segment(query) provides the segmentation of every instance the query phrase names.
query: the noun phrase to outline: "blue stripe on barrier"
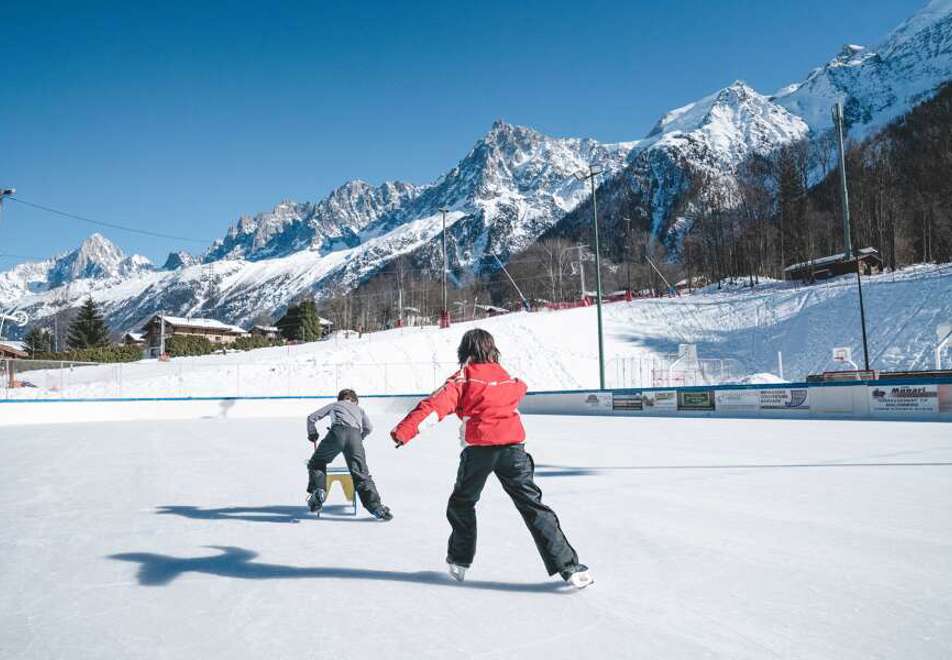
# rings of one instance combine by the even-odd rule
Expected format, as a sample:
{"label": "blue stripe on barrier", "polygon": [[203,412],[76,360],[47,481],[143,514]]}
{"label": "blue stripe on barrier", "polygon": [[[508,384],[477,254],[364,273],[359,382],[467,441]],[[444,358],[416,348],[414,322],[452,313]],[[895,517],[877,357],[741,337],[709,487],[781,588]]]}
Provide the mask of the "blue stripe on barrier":
{"label": "blue stripe on barrier", "polygon": [[[530,391],[528,396],[596,393],[600,392],[624,394],[658,391],[672,391],[692,392],[703,391],[737,390],[793,389],[858,386],[905,386],[952,384],[952,377],[933,377],[920,379],[895,379],[863,381],[847,381],[804,383],[737,384],[702,386],[626,388],[599,390],[595,388],[586,389]],[[336,394],[315,394],[308,395],[254,396],[157,397],[79,398],[21,399],[0,399],[0,404],[8,403],[117,402],[197,401],[292,400],[336,399]],[[429,395],[421,393],[407,393],[405,394],[375,394],[361,395],[362,399],[424,398]]]}

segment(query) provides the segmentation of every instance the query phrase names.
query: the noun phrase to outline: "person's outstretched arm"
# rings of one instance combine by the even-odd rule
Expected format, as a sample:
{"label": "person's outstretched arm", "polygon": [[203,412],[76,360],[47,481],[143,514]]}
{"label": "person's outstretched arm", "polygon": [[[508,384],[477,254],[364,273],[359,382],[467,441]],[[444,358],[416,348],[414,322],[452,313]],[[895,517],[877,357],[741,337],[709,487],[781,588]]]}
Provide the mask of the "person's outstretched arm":
{"label": "person's outstretched arm", "polygon": [[407,443],[418,434],[421,429],[440,421],[456,410],[465,380],[462,370],[446,381],[444,385],[430,396],[419,402],[391,432],[391,436],[398,447]]}
{"label": "person's outstretched arm", "polygon": [[311,442],[315,442],[319,436],[316,426],[316,422],[329,414],[334,404],[333,403],[325,406],[311,413],[307,418],[307,428],[308,440]]}

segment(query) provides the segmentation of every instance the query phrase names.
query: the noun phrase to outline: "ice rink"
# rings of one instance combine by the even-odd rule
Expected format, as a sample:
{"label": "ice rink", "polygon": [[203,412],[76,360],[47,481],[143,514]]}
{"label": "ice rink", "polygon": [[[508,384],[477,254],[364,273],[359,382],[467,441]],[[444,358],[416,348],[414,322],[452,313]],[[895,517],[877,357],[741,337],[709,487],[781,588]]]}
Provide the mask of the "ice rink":
{"label": "ice rink", "polygon": [[[479,550],[465,584],[455,584],[445,574],[445,505],[455,477],[459,446],[453,421],[398,451],[385,436],[396,417],[376,415],[378,430],[367,442],[369,465],[395,520],[384,524],[334,508],[318,521],[303,508],[307,444],[303,418],[59,425],[0,428],[0,658],[630,658],[952,658],[952,425],[935,423],[570,417],[525,417],[539,484],[597,583],[582,592],[569,592],[559,578],[548,578],[528,533],[496,481],[491,478],[479,507]],[[336,489],[329,504],[343,500]]]}

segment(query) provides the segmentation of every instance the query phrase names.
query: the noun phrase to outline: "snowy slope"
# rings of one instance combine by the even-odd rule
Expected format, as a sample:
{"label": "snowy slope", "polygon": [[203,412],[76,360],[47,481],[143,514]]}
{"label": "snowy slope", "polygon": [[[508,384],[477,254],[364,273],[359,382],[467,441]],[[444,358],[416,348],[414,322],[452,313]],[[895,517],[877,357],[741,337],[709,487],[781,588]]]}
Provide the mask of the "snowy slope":
{"label": "snowy slope", "polygon": [[[454,324],[448,331],[433,327],[398,329],[351,338],[217,356],[76,369],[70,372],[36,372],[24,377],[38,387],[6,390],[9,397],[80,396],[189,396],[329,394],[349,385],[365,393],[417,393],[433,390],[454,368],[453,360],[460,335],[473,326],[485,327],[496,336],[506,366],[537,390],[588,388],[598,386],[597,345],[594,307],[554,312],[518,313],[475,322]],[[777,352],[782,352],[786,380],[802,380],[808,374],[837,368],[830,359],[833,346],[852,346],[855,361],[863,362],[855,280],[849,276],[822,285],[800,288],[773,283],[753,292],[743,289],[704,292],[675,299],[650,299],[604,305],[607,386],[616,387],[654,386],[658,375],[667,376],[665,356],[678,352],[679,343],[697,343],[700,358],[713,361],[710,375],[720,378],[719,360],[726,360],[726,377],[777,372]],[[879,370],[932,369],[936,326],[952,317],[952,268],[923,267],[864,279],[871,367]]]}

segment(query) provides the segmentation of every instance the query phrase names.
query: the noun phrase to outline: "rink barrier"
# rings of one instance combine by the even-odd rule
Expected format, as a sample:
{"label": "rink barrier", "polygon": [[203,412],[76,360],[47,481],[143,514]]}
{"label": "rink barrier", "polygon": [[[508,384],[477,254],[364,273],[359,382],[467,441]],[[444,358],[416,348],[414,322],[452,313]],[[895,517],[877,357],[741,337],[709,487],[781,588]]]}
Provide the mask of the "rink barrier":
{"label": "rink barrier", "polygon": [[[913,420],[952,421],[952,378],[930,378],[921,380],[893,380],[817,383],[793,383],[749,385],[698,386],[675,388],[639,388],[604,390],[570,390],[530,392],[520,406],[520,412],[527,415],[659,416],[688,417]],[[0,426],[9,425],[120,421],[287,417],[303,416],[337,397],[331,395],[215,397],[153,397],[52,399],[0,399]],[[365,395],[360,400],[370,412],[400,415],[412,408],[425,394]]]}

